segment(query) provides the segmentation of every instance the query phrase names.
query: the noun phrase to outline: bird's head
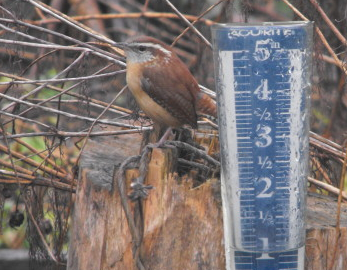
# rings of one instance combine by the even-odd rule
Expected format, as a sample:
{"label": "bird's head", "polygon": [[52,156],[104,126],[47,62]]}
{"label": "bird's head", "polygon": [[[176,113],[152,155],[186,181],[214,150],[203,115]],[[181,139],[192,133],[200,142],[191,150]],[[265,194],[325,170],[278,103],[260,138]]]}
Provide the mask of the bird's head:
{"label": "bird's head", "polygon": [[164,43],[154,38],[146,36],[142,36],[134,38],[127,41],[128,42],[123,42],[115,43],[114,46],[123,49],[127,58],[127,61],[133,63],[143,63],[150,62],[156,60],[161,60],[168,61],[171,57],[173,52],[171,48]]}

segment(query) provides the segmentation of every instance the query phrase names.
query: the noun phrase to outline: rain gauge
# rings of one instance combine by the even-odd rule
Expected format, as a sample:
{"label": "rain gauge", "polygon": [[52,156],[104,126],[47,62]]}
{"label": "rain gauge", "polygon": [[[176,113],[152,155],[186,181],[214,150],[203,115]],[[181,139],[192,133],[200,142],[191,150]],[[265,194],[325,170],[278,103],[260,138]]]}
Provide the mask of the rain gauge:
{"label": "rain gauge", "polygon": [[309,119],[312,36],[313,22],[282,22],[278,23],[244,24],[217,24],[212,27],[216,80],[217,100],[218,104],[222,171],[221,177],[222,189],[225,249],[227,270],[258,270],[303,269],[304,260],[306,187],[308,171],[309,139]]}

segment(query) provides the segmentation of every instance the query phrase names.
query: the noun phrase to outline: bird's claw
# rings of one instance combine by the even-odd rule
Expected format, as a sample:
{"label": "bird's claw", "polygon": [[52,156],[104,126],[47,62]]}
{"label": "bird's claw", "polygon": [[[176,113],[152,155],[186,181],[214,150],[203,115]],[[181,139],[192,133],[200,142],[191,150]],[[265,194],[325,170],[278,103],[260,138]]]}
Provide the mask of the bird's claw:
{"label": "bird's claw", "polygon": [[134,182],[131,185],[131,189],[133,190],[128,196],[130,200],[134,201],[138,199],[145,199],[148,197],[149,191],[149,190],[154,188],[153,187],[152,185],[143,185],[142,183]]}

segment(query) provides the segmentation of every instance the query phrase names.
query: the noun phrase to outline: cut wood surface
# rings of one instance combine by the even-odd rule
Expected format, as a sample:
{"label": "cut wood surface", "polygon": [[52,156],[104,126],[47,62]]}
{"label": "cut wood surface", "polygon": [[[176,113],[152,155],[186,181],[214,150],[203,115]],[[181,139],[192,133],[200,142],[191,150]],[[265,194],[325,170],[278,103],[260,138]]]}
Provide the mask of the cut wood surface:
{"label": "cut wood surface", "polygon": [[[143,238],[139,255],[144,266],[150,270],[181,269],[192,270],[209,269],[225,269],[221,199],[219,179],[211,179],[194,188],[192,180],[187,177],[180,178],[174,171],[176,166],[175,151],[169,148],[159,149],[154,147],[149,165],[146,184],[156,187],[149,192],[149,197],[143,201],[143,217],[144,223]],[[90,140],[80,165],[80,177],[76,196],[70,240],[68,270],[137,269],[133,257],[133,242],[119,196],[112,179],[114,165],[120,163],[129,156],[139,154],[141,139],[140,135],[136,135],[94,140]],[[347,237],[346,233],[347,221],[347,206],[343,205],[341,213],[341,230],[335,230],[337,199],[321,195],[309,194],[308,199],[306,256],[305,269],[326,270],[333,259],[335,263],[333,270],[347,269]],[[126,175],[128,192],[130,192],[130,180],[138,174],[137,169],[130,169]]]}

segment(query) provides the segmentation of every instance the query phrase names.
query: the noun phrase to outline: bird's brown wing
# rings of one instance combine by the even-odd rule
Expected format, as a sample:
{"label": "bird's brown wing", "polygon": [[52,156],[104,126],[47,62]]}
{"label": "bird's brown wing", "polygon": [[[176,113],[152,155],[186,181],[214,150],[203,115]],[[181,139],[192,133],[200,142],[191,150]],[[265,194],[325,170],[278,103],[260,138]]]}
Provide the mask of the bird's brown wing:
{"label": "bird's brown wing", "polygon": [[[168,111],[171,115],[179,120],[183,124],[188,124],[194,128],[197,128],[197,117],[195,105],[195,101],[197,93],[194,93],[195,89],[190,89],[193,87],[199,87],[192,84],[197,84],[193,77],[193,81],[182,80],[182,75],[187,76],[187,74],[180,74],[181,70],[177,72],[178,67],[174,65],[174,69],[170,74],[170,78],[166,75],[167,73],[157,68],[153,72],[153,68],[148,67],[144,70],[143,77],[141,80],[141,84],[142,88],[151,98]],[[189,72],[188,76],[192,76]],[[186,71],[190,72],[187,68]]]}

